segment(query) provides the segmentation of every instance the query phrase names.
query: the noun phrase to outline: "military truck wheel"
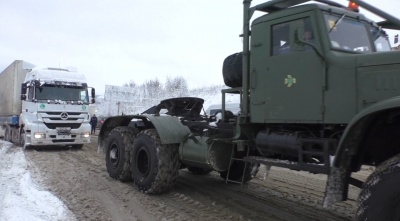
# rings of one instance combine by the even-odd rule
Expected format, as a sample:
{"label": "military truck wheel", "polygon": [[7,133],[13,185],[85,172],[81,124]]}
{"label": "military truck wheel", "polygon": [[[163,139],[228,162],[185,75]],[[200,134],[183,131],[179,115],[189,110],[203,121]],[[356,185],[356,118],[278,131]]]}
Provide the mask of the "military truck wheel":
{"label": "military truck wheel", "polygon": [[170,191],[174,185],[179,174],[178,170],[180,166],[178,149],[178,145],[162,145],[157,130],[151,129],[145,130],[138,134],[137,139],[135,140],[131,154],[131,169],[134,181],[140,191],[143,191],[149,194],[161,194]]}
{"label": "military truck wheel", "polygon": [[136,136],[134,128],[127,127],[117,127],[112,130],[107,138],[105,143],[106,155],[105,157],[107,170],[110,176],[110,177],[123,181],[131,181],[132,177],[130,167],[130,153],[133,142]]}
{"label": "military truck wheel", "polygon": [[358,210],[356,214],[358,220],[362,221],[367,220],[400,220],[400,170],[400,155],[397,155],[380,164],[373,173],[368,178],[364,184],[358,200],[359,204]]}
{"label": "military truck wheel", "polygon": [[240,53],[236,53],[229,56],[224,60],[223,65],[223,77],[225,85],[226,85],[233,88],[236,87],[241,87],[242,85],[242,60],[243,54],[241,51]]}
{"label": "military truck wheel", "polygon": [[[260,164],[251,163],[247,163],[246,169],[244,170],[245,163],[241,161],[233,161],[232,165],[230,166],[229,175],[228,179],[234,181],[241,182],[242,180],[243,172],[244,174],[243,183],[245,183],[249,181],[254,177],[257,175],[260,165]],[[222,171],[224,172],[220,172],[220,176],[224,179],[226,179],[228,174],[228,171]]]}
{"label": "military truck wheel", "polygon": [[187,167],[188,171],[189,171],[193,174],[200,175],[204,175],[208,174],[214,170],[210,169],[206,169],[195,167]]}

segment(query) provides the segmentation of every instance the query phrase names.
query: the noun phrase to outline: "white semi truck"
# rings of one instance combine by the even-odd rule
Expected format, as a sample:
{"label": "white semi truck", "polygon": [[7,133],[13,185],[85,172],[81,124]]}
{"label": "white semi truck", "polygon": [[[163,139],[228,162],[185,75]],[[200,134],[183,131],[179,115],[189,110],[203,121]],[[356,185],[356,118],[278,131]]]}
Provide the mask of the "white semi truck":
{"label": "white semi truck", "polygon": [[81,148],[86,143],[90,143],[90,123],[89,104],[95,102],[95,89],[91,88],[91,99],[89,98],[88,87],[85,77],[83,74],[68,69],[54,68],[36,68],[32,65],[21,60],[16,60],[3,71],[0,75],[0,125],[4,132],[4,139],[19,145],[24,148],[32,146],[72,146],[76,148]]}

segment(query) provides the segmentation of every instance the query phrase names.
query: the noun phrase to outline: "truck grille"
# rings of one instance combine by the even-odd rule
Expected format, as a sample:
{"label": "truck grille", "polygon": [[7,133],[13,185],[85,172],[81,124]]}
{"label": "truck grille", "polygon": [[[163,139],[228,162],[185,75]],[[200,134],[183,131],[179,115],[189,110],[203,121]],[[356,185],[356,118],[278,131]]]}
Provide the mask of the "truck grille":
{"label": "truck grille", "polygon": [[55,129],[58,127],[65,127],[73,129],[76,129],[80,127],[84,120],[87,116],[87,113],[83,112],[39,112],[38,114],[42,117],[44,124],[50,129]]}
{"label": "truck grille", "polygon": [[50,129],[56,129],[58,127],[68,127],[68,128],[70,127],[72,129],[78,129],[81,125],[82,124],[77,124],[67,123],[63,124],[59,123],[43,123]]}
{"label": "truck grille", "polygon": [[61,139],[59,140],[52,140],[53,143],[60,143],[73,142],[76,140],[74,139]]}

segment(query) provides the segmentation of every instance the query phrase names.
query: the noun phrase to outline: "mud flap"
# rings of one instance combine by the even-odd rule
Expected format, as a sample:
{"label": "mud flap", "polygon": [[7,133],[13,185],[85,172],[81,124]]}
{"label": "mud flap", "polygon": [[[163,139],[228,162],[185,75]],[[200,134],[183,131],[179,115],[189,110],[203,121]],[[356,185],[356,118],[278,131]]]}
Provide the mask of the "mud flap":
{"label": "mud flap", "polygon": [[346,169],[341,167],[339,168],[335,167],[331,167],[330,173],[328,177],[327,182],[326,189],[323,201],[323,207],[326,208],[331,205],[340,201],[342,201],[347,200],[348,192],[348,182],[350,174]]}

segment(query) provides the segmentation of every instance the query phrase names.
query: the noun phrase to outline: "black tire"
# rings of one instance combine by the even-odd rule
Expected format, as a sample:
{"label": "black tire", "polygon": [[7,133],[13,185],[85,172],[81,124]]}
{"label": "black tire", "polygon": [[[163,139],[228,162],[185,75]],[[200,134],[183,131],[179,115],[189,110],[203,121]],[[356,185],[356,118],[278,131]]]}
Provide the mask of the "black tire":
{"label": "black tire", "polygon": [[131,167],[132,175],[136,185],[140,190],[149,194],[161,194],[170,191],[174,185],[179,174],[180,162],[179,160],[178,145],[162,145],[158,133],[153,129],[148,130],[145,130],[139,133],[134,143],[131,155]]}
{"label": "black tire", "polygon": [[214,170],[210,169],[206,169],[195,167],[187,167],[188,171],[189,171],[193,174],[198,175],[204,175],[208,174]]}
{"label": "black tire", "polygon": [[26,134],[24,130],[23,129],[20,131],[19,142],[19,146],[23,148],[23,149],[27,149],[27,147],[25,145],[25,138],[26,140],[25,136]]}
{"label": "black tire", "polygon": [[396,155],[379,165],[374,172],[370,175],[365,183],[364,183],[358,199],[359,205],[358,210],[356,214],[357,220],[363,221],[370,220],[400,220],[400,166],[399,168],[400,160],[400,155]]}
{"label": "black tire", "polygon": [[110,176],[110,177],[123,181],[132,181],[132,176],[130,168],[130,154],[132,145],[136,136],[136,131],[132,128],[124,126],[125,127],[117,127],[112,130],[109,134],[107,138],[105,143],[106,153],[105,157],[107,170]]}
{"label": "black tire", "polygon": [[10,127],[6,126],[4,140],[8,142],[12,142],[12,138],[11,131],[12,131]]}
{"label": "black tire", "polygon": [[242,85],[242,62],[243,54],[241,51],[240,53],[236,53],[229,56],[224,60],[223,65],[223,77],[225,85],[226,85],[233,88],[236,87],[241,87]]}
{"label": "black tire", "polygon": [[[242,161],[233,161],[229,171],[229,177],[228,179],[233,181],[240,182],[242,181],[242,177],[244,172],[243,184],[249,181],[256,176],[259,170],[260,164],[252,163],[247,163],[246,169],[244,171],[244,167],[246,163]],[[227,177],[228,171],[222,171],[224,172],[220,172],[220,176],[224,179],[228,178]]]}
{"label": "black tire", "polygon": [[78,149],[82,149],[84,145],[82,144],[77,144],[72,146],[74,147],[72,148]]}
{"label": "black tire", "polygon": [[19,141],[19,145],[20,147],[24,147],[25,143],[25,131],[23,130],[20,131]]}

